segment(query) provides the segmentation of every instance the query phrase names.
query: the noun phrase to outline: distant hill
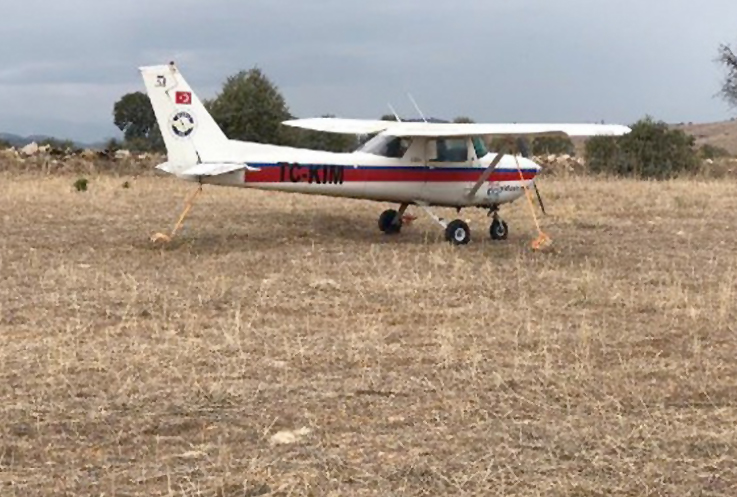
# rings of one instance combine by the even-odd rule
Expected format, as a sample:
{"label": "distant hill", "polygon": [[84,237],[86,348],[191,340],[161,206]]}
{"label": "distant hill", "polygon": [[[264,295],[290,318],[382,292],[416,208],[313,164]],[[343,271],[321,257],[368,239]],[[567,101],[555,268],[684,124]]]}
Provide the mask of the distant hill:
{"label": "distant hill", "polygon": [[[19,148],[34,142],[38,143],[42,141],[52,139],[54,140],[65,141],[65,139],[43,135],[38,135],[22,136],[10,133],[0,133],[0,141],[4,141],[9,143],[14,147]],[[73,141],[74,145],[79,148],[102,149],[107,145],[107,140],[93,143],[88,143]]]}
{"label": "distant hill", "polygon": [[[670,124],[673,129],[680,129],[696,138],[696,146],[698,147],[707,144],[723,148],[732,155],[737,157],[737,118],[729,121],[716,122],[712,123],[688,123]],[[576,154],[582,156],[585,154],[585,145],[588,138],[580,137],[576,137],[572,139],[576,150]]]}
{"label": "distant hill", "polygon": [[722,122],[710,123],[700,123],[682,124],[674,125],[674,128],[681,129],[685,132],[695,137],[697,146],[708,144],[726,149],[731,154],[737,156],[737,120],[731,120]]}

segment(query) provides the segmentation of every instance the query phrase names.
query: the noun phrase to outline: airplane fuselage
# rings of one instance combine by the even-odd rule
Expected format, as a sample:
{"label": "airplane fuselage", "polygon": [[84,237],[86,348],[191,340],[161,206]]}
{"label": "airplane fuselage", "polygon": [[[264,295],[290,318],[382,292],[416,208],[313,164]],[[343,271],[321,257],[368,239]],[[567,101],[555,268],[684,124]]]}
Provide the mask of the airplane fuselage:
{"label": "airplane fuselage", "polygon": [[430,205],[457,207],[479,206],[486,207],[512,202],[524,194],[524,186],[530,187],[541,168],[529,159],[507,155],[502,158],[485,183],[470,197],[469,192],[486,168],[492,163],[496,154],[488,153],[479,158],[474,155],[463,161],[428,161],[423,157],[411,156],[411,147],[407,154],[399,158],[388,157],[360,151],[349,153],[336,153],[269,145],[232,141],[227,160],[234,162],[239,161],[257,170],[238,170],[220,175],[201,178],[203,183],[275,191],[402,203],[424,202]]}

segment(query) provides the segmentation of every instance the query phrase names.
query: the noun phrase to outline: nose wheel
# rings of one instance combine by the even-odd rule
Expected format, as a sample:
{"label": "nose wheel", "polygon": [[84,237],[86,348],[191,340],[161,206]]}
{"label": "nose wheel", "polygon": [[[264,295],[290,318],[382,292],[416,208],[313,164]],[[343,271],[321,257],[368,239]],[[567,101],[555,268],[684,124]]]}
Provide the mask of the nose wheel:
{"label": "nose wheel", "polygon": [[502,220],[495,216],[490,226],[490,236],[492,240],[497,241],[506,240],[508,236],[508,226],[506,222]]}

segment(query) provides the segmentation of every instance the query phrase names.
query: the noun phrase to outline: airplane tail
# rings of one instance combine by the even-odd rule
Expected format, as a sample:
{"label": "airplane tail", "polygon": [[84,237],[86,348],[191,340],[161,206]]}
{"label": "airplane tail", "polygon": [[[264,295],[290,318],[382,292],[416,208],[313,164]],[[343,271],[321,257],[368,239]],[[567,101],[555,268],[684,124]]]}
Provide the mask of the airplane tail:
{"label": "airplane tail", "polygon": [[157,167],[173,174],[187,172],[199,164],[220,162],[227,150],[229,141],[202,103],[173,63],[168,65],[148,66],[139,68],[165,144],[167,153],[167,162]]}

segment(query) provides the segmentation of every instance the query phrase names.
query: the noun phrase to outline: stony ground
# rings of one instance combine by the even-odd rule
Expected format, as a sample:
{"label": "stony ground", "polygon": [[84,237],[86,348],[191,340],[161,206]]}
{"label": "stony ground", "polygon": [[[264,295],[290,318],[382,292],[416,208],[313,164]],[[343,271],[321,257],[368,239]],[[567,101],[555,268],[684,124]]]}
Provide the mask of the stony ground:
{"label": "stony ground", "polygon": [[168,247],[152,247],[149,234],[171,228],[190,185],[163,178],[139,178],[123,189],[124,178],[92,177],[87,193],[73,191],[74,176],[0,175],[0,496],[91,495],[120,496],[391,495],[725,495],[737,495],[737,362],[736,307],[737,182],[676,181],[664,183],[576,179],[540,180],[549,213],[541,223],[554,242],[549,252],[535,253],[528,247],[536,235],[529,208],[523,200],[503,212],[512,229],[508,242],[490,242],[484,212],[467,211],[475,238],[470,246],[451,248],[424,214],[397,238],[383,237],[375,226],[382,204],[207,188],[178,238]]}

